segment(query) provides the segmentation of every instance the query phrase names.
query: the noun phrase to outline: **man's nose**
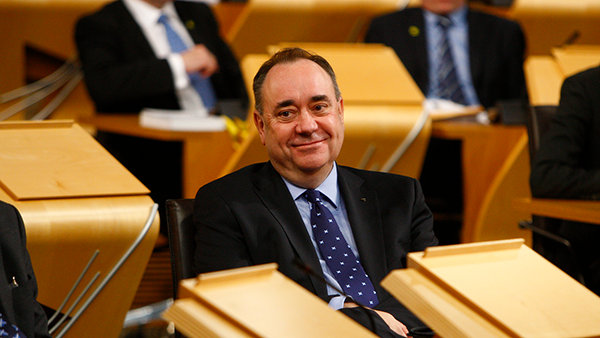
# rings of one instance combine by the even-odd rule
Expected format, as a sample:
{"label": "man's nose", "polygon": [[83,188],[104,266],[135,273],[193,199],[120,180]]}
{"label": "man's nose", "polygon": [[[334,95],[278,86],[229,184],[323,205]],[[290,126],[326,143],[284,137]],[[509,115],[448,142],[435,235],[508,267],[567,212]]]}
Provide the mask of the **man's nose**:
{"label": "man's nose", "polygon": [[315,116],[308,111],[307,110],[303,110],[298,117],[296,129],[298,133],[311,133],[315,131],[318,127]]}

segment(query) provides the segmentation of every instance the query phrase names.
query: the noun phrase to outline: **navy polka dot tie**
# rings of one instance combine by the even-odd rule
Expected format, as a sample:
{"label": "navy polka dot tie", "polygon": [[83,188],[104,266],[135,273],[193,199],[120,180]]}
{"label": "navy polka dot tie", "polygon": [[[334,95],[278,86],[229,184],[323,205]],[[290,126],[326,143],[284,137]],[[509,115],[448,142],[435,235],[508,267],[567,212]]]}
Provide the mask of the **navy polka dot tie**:
{"label": "navy polka dot tie", "polygon": [[0,314],[0,337],[17,338],[26,338],[26,337],[16,326],[11,324],[6,321],[1,313]]}
{"label": "navy polka dot tie", "polygon": [[305,197],[311,204],[311,225],[317,245],[325,261],[344,291],[356,301],[368,307],[373,307],[378,304],[378,299],[372,283],[359,261],[344,238],[334,217],[330,211],[322,201],[321,193],[317,190],[309,189],[305,191]]}

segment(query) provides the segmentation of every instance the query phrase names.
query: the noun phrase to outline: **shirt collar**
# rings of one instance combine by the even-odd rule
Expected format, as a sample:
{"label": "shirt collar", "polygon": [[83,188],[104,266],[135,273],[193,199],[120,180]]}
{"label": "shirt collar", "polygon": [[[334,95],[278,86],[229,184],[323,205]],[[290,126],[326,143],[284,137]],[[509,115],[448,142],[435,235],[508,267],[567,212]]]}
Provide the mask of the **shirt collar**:
{"label": "shirt collar", "polygon": [[[466,22],[468,9],[468,5],[463,5],[453,12],[446,16],[454,25],[459,24]],[[433,23],[433,24],[437,23],[438,18],[440,15],[434,13],[424,9],[423,9],[425,20],[429,23]]]}
{"label": "shirt collar", "polygon": [[[325,195],[336,208],[339,204],[338,198],[339,198],[337,182],[337,164],[334,163],[334,165],[330,173],[326,179],[314,190],[319,190],[321,194]],[[282,176],[283,179],[294,200],[298,199],[307,189],[302,187],[297,186],[293,184],[287,180]]]}
{"label": "shirt collar", "polygon": [[152,28],[157,25],[159,17],[163,14],[172,19],[177,17],[175,7],[172,1],[166,2],[164,6],[160,9],[155,7],[144,1],[140,0],[123,0],[125,5],[129,10],[135,19],[140,25],[145,27]]}

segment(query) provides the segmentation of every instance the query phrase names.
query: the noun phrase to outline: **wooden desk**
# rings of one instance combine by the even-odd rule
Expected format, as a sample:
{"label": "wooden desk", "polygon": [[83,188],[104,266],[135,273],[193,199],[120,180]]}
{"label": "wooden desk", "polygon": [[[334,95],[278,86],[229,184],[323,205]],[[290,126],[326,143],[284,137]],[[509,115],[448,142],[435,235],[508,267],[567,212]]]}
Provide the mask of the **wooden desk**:
{"label": "wooden desk", "polygon": [[576,200],[546,199],[534,198],[518,198],[513,201],[513,208],[520,211],[528,212],[534,215],[561,219],[579,222],[600,224],[600,201]]}
{"label": "wooden desk", "polygon": [[83,119],[82,123],[87,123],[102,131],[158,140],[171,141],[179,141],[183,143],[182,156],[182,181],[184,198],[194,198],[198,189],[205,184],[217,178],[227,160],[233,153],[232,141],[227,131],[217,132],[183,132],[153,129],[141,127],[138,121],[138,115],[128,114],[98,114],[88,118]]}
{"label": "wooden desk", "polygon": [[513,148],[517,145],[520,138],[526,131],[525,126],[483,125],[472,122],[444,121],[435,121],[432,127],[432,137],[462,141],[463,204],[463,221],[461,235],[461,243],[473,242],[474,234],[474,228],[481,205],[483,199],[493,180]]}

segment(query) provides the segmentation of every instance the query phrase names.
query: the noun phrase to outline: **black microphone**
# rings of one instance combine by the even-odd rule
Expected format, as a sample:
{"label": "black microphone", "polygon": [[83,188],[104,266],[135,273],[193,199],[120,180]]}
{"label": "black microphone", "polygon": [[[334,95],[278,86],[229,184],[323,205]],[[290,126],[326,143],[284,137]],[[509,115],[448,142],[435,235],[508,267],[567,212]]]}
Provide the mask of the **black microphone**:
{"label": "black microphone", "polygon": [[581,33],[580,32],[579,30],[576,30],[562,43],[561,47],[567,46],[572,44],[579,38]]}
{"label": "black microphone", "polygon": [[331,283],[325,278],[316,272],[299,258],[295,257],[292,263],[297,267],[309,275],[315,277],[338,292],[343,296],[352,300],[358,307],[362,309],[368,318],[371,326],[371,331],[377,335],[377,331],[373,317],[373,313],[370,309],[359,302],[355,300],[349,295],[335,285]]}

